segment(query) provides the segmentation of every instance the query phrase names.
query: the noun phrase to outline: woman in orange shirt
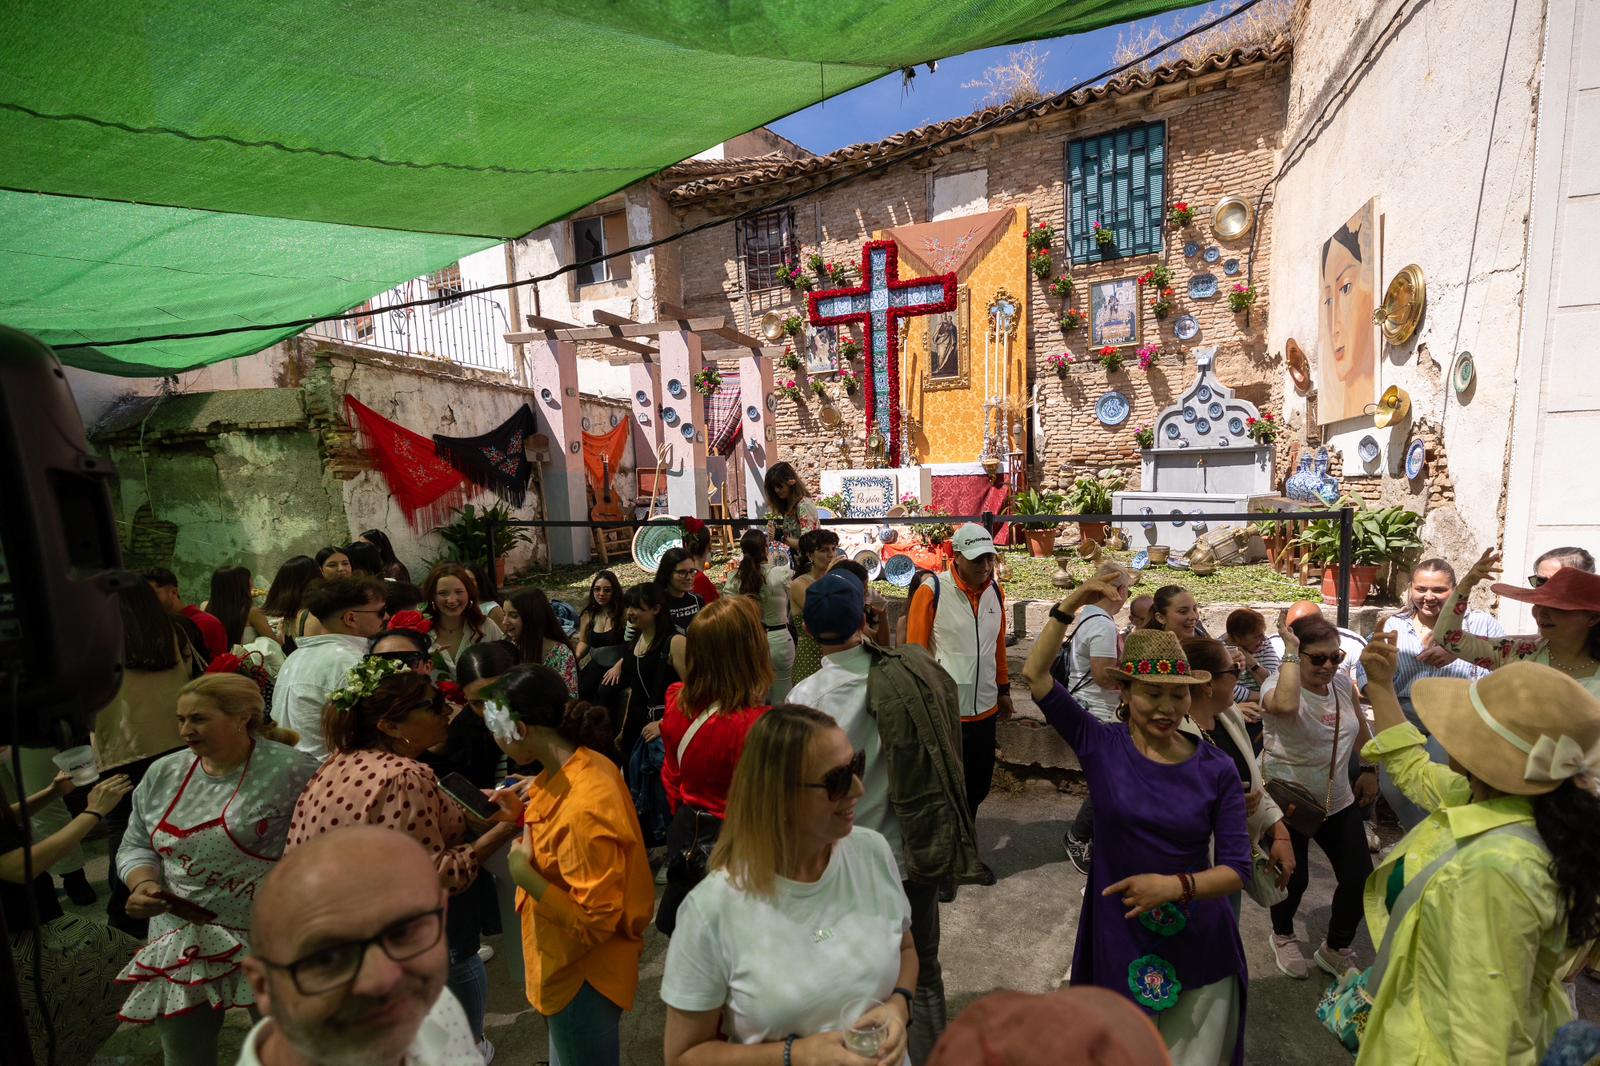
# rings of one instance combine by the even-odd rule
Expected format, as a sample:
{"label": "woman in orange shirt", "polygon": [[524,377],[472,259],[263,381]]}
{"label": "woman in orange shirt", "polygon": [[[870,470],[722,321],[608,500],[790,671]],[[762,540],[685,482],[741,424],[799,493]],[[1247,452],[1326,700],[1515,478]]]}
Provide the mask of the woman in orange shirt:
{"label": "woman in orange shirt", "polygon": [[518,764],[539,762],[545,769],[528,784],[523,837],[510,851],[510,872],[518,887],[516,906],[522,920],[526,994],[532,1006],[548,1020],[550,1066],[620,1066],[620,1016],[633,1005],[643,936],[654,906],[654,887],[637,815],[620,771],[609,755],[612,732],[605,708],[569,698],[565,681],[547,666],[527,664],[514,668],[484,695],[483,714],[500,747]]}

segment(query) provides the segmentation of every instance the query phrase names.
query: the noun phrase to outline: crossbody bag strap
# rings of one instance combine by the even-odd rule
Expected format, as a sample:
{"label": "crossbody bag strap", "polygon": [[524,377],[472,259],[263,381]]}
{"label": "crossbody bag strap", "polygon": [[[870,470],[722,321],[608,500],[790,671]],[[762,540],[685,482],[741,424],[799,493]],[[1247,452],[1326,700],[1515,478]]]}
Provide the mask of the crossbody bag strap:
{"label": "crossbody bag strap", "polygon": [[717,704],[713,704],[696,717],[679,743],[677,751],[677,758],[681,768],[685,754],[693,740],[702,727],[717,710]]}
{"label": "crossbody bag strap", "polygon": [[1373,965],[1369,970],[1366,989],[1368,995],[1375,1000],[1383,976],[1389,964],[1393,940],[1402,921],[1411,908],[1419,901],[1428,880],[1462,850],[1481,840],[1499,833],[1517,836],[1547,850],[1545,843],[1534,827],[1526,823],[1514,823],[1496,827],[1479,834],[1462,844],[1454,843],[1430,863],[1402,889],[1390,911],[1388,923]]}
{"label": "crossbody bag strap", "polygon": [[1339,701],[1337,681],[1337,675],[1329,682],[1335,710],[1335,729],[1330,757],[1330,764],[1324,806],[1324,813],[1331,813],[1332,786],[1338,757],[1338,747],[1342,724],[1342,709]]}

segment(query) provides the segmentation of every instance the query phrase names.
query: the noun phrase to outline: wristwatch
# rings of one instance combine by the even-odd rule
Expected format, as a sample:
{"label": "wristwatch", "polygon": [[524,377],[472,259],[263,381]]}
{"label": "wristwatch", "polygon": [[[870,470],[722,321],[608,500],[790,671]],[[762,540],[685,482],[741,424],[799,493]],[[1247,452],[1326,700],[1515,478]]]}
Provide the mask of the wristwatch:
{"label": "wristwatch", "polygon": [[1059,604],[1050,606],[1049,616],[1053,619],[1065,625],[1070,625],[1075,618],[1075,614],[1071,612],[1064,612],[1060,609]]}

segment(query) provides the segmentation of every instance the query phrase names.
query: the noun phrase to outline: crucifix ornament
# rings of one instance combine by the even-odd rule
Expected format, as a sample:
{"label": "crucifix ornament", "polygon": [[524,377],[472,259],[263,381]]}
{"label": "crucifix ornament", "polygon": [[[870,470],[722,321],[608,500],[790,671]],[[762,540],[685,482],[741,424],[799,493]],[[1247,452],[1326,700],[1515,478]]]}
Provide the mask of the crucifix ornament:
{"label": "crucifix ornament", "polygon": [[860,324],[864,332],[865,380],[865,413],[869,437],[874,430],[885,440],[889,465],[900,466],[908,459],[902,437],[899,386],[899,323],[901,319],[953,310],[957,305],[956,274],[949,273],[909,279],[899,279],[896,241],[869,241],[863,248],[860,286],[815,292],[808,294],[808,319],[813,326]]}

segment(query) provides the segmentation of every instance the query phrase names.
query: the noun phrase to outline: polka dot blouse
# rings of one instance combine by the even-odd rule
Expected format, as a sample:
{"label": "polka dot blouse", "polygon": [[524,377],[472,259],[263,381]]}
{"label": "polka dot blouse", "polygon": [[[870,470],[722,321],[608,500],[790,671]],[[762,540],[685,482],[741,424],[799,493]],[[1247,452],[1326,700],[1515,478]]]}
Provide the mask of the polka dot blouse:
{"label": "polka dot blouse", "polygon": [[377,749],[334,754],[313,776],[296,804],[287,840],[286,851],[319,834],[350,824],[387,825],[416,839],[431,855],[443,887],[452,894],[465,890],[478,876],[479,864],[466,840],[467,826],[463,812],[440,790],[433,769],[417,761]]}

